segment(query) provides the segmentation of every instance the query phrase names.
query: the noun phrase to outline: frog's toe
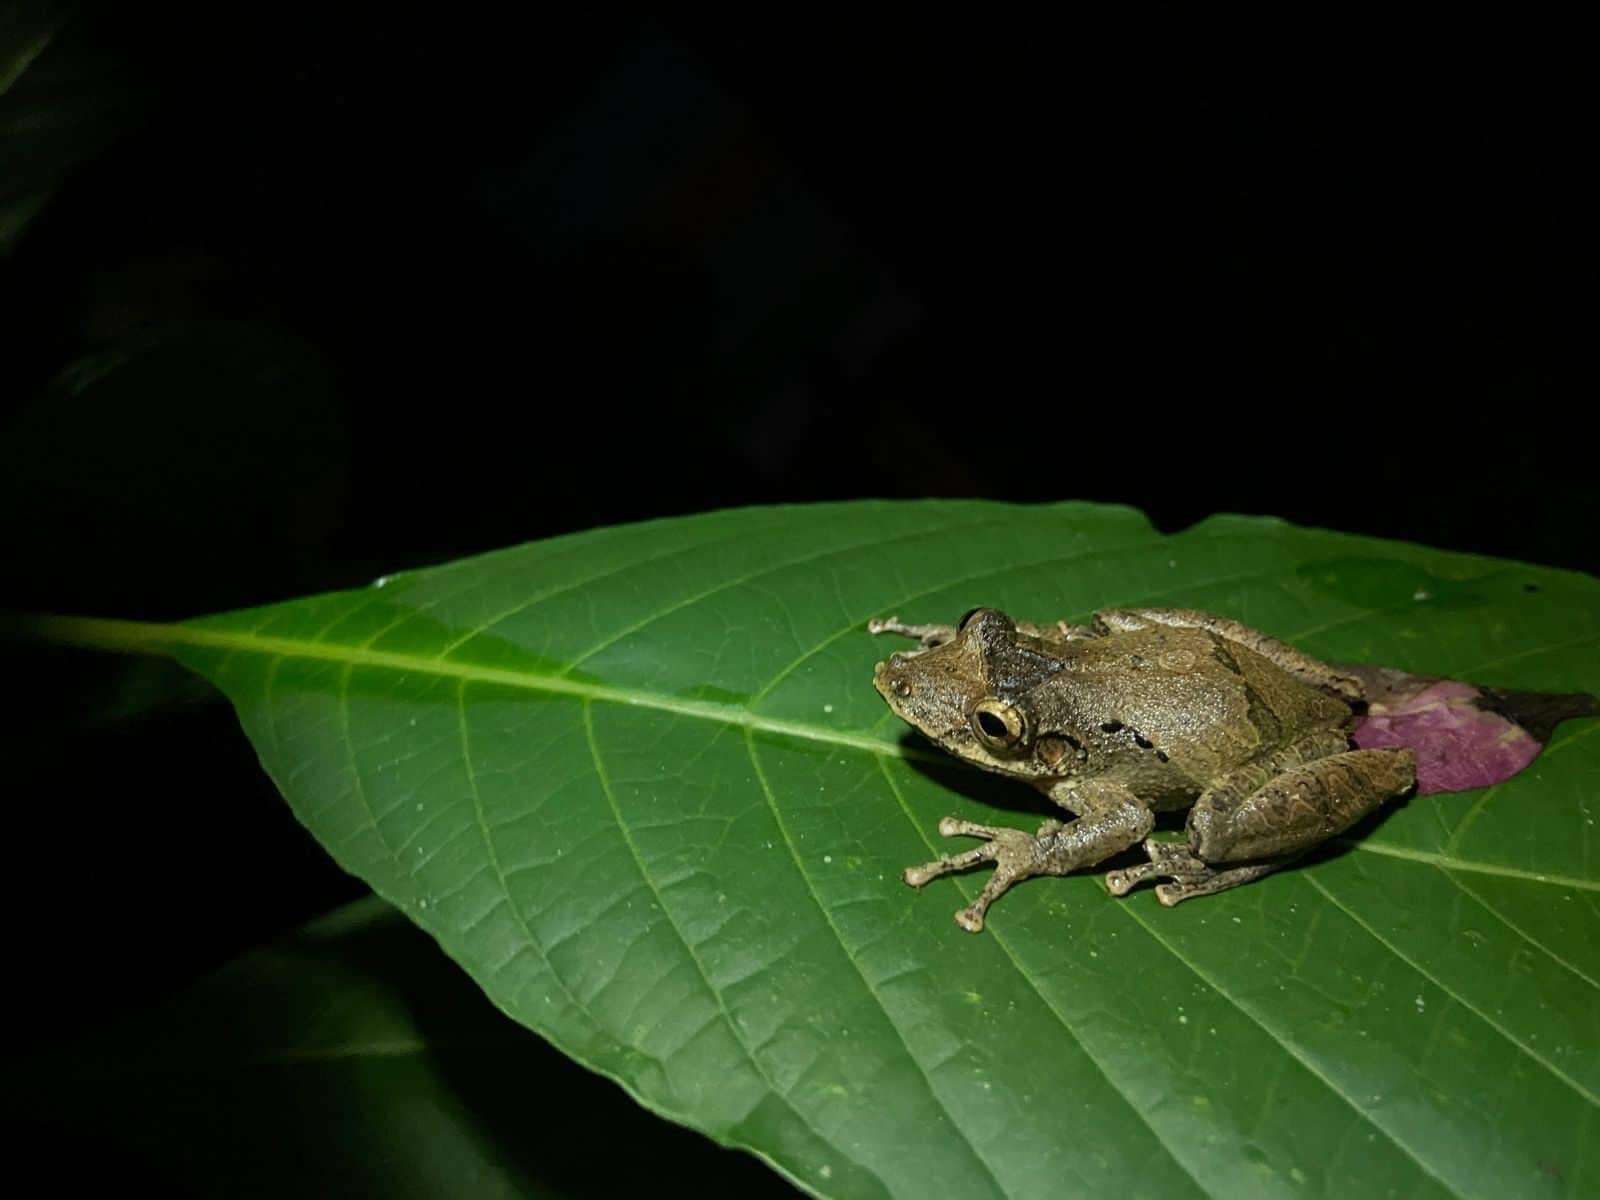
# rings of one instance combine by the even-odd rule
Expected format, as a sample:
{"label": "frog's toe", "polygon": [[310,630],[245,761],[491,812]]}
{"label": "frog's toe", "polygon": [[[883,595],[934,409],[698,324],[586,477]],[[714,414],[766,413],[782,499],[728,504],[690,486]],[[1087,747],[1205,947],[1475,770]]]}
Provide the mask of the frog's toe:
{"label": "frog's toe", "polygon": [[1162,905],[1171,908],[1184,900],[1200,893],[1183,884],[1172,883],[1160,885],[1155,889],[1156,897]]}
{"label": "frog's toe", "polygon": [[985,838],[983,845],[921,865],[907,868],[903,873],[904,882],[917,888],[941,876],[985,862],[993,863],[995,869],[974,901],[955,914],[956,923],[967,932],[980,932],[984,927],[987,908],[1017,881],[1048,870],[1042,844],[1033,836],[1018,829],[978,825],[955,817],[946,817],[940,824],[940,832],[946,836],[973,836]]}
{"label": "frog's toe", "polygon": [[1014,830],[972,823],[953,816],[942,819],[939,825],[939,831],[944,837],[965,836],[972,836],[995,839],[1019,832]]}
{"label": "frog's toe", "polygon": [[948,873],[965,869],[992,858],[993,854],[989,846],[985,845],[963,853],[950,856],[924,864],[906,868],[903,872],[903,879],[908,885],[919,888],[927,883]]}
{"label": "frog's toe", "polygon": [[[1141,845],[1149,861],[1109,872],[1105,877],[1107,888],[1115,896],[1124,896],[1148,878],[1165,876],[1182,882],[1192,876],[1203,876],[1209,873],[1207,865],[1193,856],[1183,844],[1147,839]],[[1178,902],[1177,899],[1163,899],[1162,903],[1170,905]],[[1158,888],[1158,897],[1162,895],[1162,889]],[[1186,898],[1188,893],[1178,898]]]}
{"label": "frog's toe", "polygon": [[954,915],[954,919],[957,925],[964,930],[971,933],[979,933],[983,931],[985,920],[983,911],[975,904],[959,910]]}
{"label": "frog's toe", "polygon": [[1153,872],[1153,868],[1148,864],[1142,864],[1133,868],[1114,870],[1105,875],[1105,883],[1111,894],[1119,897],[1127,894],[1140,882]]}

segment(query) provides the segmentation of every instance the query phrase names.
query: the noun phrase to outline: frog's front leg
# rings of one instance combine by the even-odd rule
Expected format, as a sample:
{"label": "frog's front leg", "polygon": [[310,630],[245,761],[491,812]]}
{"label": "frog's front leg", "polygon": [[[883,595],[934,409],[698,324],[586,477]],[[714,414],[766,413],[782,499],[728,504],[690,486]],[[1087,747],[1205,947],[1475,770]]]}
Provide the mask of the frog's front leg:
{"label": "frog's front leg", "polygon": [[1245,796],[1225,782],[1201,795],[1188,817],[1189,844],[1186,850],[1166,844],[1146,843],[1151,862],[1107,877],[1113,893],[1122,895],[1142,879],[1154,874],[1174,880],[1155,889],[1160,902],[1168,906],[1250,882],[1289,863],[1351,825],[1415,784],[1415,760],[1409,748],[1340,752],[1287,769]]}
{"label": "frog's front leg", "polygon": [[1073,787],[1058,784],[1050,790],[1052,799],[1081,815],[1071,822],[1046,821],[1034,836],[1020,830],[977,825],[951,816],[941,821],[939,828],[943,836],[975,836],[987,839],[983,846],[905,870],[904,880],[917,888],[942,875],[990,861],[995,869],[977,899],[954,915],[957,924],[970,932],[981,932],[988,907],[1019,881],[1038,875],[1061,875],[1103,860],[1144,838],[1153,826],[1152,810],[1127,789],[1112,783],[1095,782]]}
{"label": "frog's front leg", "polygon": [[[916,639],[920,644],[917,650],[900,652],[909,657],[952,641],[960,631],[960,625],[932,624],[912,624],[901,622],[896,615],[886,618],[868,620],[868,633],[875,635],[889,633]],[[1100,635],[1089,627],[1071,625],[1064,621],[1050,624],[1042,624],[1025,621],[1014,621],[1018,632],[1048,640],[1071,640]]]}
{"label": "frog's front leg", "polygon": [[873,619],[868,622],[868,633],[875,635],[890,633],[916,639],[921,645],[916,651],[901,651],[903,655],[912,656],[954,640],[957,630],[954,625],[928,624],[909,624],[901,622],[896,615],[881,619]]}

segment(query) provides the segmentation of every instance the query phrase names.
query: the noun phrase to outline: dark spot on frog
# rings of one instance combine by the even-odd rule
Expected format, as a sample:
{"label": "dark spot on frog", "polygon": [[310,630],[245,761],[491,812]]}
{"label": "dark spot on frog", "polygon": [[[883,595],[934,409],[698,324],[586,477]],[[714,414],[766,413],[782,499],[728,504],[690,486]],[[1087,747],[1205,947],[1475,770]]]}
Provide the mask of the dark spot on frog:
{"label": "dark spot on frog", "polygon": [[1264,743],[1276,743],[1281,735],[1282,723],[1271,707],[1262,697],[1254,686],[1245,682],[1244,686],[1248,707],[1247,718]]}
{"label": "dark spot on frog", "polygon": [[1243,676],[1237,661],[1220,638],[1213,638],[1211,649],[1212,657],[1234,676]]}
{"label": "dark spot on frog", "polygon": [[[1139,748],[1146,750],[1154,749],[1154,742],[1137,731],[1133,731],[1135,743]],[[1169,761],[1169,757],[1164,751],[1156,750],[1155,755],[1159,762],[1165,763]]]}
{"label": "dark spot on frog", "polygon": [[1130,657],[1130,665],[1136,669],[1145,666],[1145,660],[1143,656],[1135,654]]}
{"label": "dark spot on frog", "polygon": [[1110,721],[1102,724],[1100,727],[1103,732],[1110,734],[1114,734],[1120,732],[1124,727],[1122,723],[1118,721]]}

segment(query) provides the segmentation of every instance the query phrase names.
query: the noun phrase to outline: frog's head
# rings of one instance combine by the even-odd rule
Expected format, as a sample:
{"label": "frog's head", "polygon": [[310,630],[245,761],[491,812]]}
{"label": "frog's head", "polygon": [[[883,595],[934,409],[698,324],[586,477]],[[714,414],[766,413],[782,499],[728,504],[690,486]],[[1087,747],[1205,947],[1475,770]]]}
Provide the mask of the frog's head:
{"label": "frog's head", "polygon": [[964,615],[951,642],[913,654],[897,653],[875,666],[874,685],[896,714],[944,750],[971,765],[1013,777],[1036,778],[1058,777],[1069,772],[1076,757],[1071,739],[1041,729],[1040,689],[1065,667],[1061,659],[1046,652],[1036,639],[1019,634],[1012,619],[997,610],[979,607]]}

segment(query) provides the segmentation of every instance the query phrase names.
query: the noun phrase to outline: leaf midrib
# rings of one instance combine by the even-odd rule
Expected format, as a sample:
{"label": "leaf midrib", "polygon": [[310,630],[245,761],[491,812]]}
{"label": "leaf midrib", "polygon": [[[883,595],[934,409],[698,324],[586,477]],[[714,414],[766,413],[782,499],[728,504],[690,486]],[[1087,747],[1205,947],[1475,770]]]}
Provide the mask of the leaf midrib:
{"label": "leaf midrib", "polygon": [[[418,656],[369,648],[189,625],[100,618],[45,616],[31,619],[25,627],[30,634],[73,645],[128,652],[166,654],[183,647],[257,653],[278,658],[295,658],[421,674],[652,709],[754,731],[856,750],[887,758],[948,765],[949,757],[883,738],[764,715],[735,705],[670,696],[638,689],[622,688],[527,670],[490,667],[483,664]],[[1428,865],[1585,891],[1600,892],[1600,881],[1454,857],[1359,839],[1335,838],[1336,843],[1362,851],[1418,861]]]}
{"label": "leaf midrib", "polygon": [[945,762],[945,756],[925,753],[886,739],[769,716],[729,704],[664,695],[639,689],[617,687],[522,669],[497,668],[478,663],[432,658],[335,643],[308,641],[247,632],[215,630],[197,626],[104,619],[46,617],[29,626],[31,632],[60,641],[99,648],[160,654],[184,647],[323,661],[347,667],[365,667],[422,674],[652,709],[766,733],[840,746],[895,758]]}

